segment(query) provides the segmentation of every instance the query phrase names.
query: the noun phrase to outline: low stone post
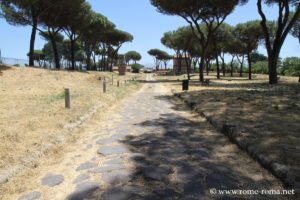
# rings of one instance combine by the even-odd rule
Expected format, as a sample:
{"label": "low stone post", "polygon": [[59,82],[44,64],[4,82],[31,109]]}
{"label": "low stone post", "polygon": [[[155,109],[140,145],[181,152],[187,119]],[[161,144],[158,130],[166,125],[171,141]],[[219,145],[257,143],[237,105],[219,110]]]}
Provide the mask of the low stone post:
{"label": "low stone post", "polygon": [[70,109],[71,108],[70,101],[70,91],[67,87],[65,90],[65,108]]}
{"label": "low stone post", "polygon": [[106,81],[103,81],[103,93],[106,93]]}

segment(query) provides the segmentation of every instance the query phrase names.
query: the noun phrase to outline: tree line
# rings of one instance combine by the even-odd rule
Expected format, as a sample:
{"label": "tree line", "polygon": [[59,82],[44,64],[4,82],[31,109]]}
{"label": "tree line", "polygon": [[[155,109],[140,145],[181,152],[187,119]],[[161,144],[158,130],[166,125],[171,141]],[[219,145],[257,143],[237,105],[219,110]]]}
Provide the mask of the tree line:
{"label": "tree line", "polygon": [[[75,70],[76,66],[76,61],[80,61],[85,60],[87,70],[96,70],[98,66],[102,70],[112,70],[113,63],[118,59],[118,52],[121,46],[126,42],[130,42],[134,39],[130,33],[117,29],[114,23],[106,17],[99,13],[94,12],[89,4],[84,0],[5,0],[0,0],[1,6],[1,15],[9,24],[17,26],[31,26],[30,50],[28,54],[29,58],[29,65],[34,67],[34,60],[44,58],[50,62],[54,61],[56,69],[60,69],[62,57],[70,62],[70,69]],[[47,42],[42,51],[35,50],[35,42],[37,31]],[[100,61],[97,67],[96,59],[97,55]],[[63,39],[65,35],[68,39]]]}
{"label": "tree line", "polygon": [[[224,54],[229,53],[234,56],[243,64],[245,57],[248,61],[249,77],[251,79],[251,72],[252,66],[251,57],[251,53],[257,49],[259,42],[263,43],[267,50],[269,83],[273,84],[278,82],[278,62],[281,49],[284,42],[288,34],[291,33],[300,40],[299,28],[300,20],[300,6],[298,0],[257,0],[257,10],[261,18],[261,20],[247,22],[247,23],[240,24],[233,28],[223,22],[234,10],[238,6],[242,6],[248,2],[247,0],[232,0],[228,1],[220,0],[179,0],[175,1],[163,0],[150,0],[152,4],[160,12],[167,15],[176,15],[181,17],[188,23],[189,27],[183,27],[175,31],[166,33],[162,39],[162,43],[174,50],[179,57],[187,52],[194,61],[199,63],[199,81],[204,82],[204,69],[208,60],[214,58],[219,66],[219,57],[222,61],[222,71],[224,76]],[[278,10],[278,16],[277,20],[273,21],[268,20],[263,9],[263,4],[270,6],[277,6]],[[182,37],[177,35],[185,35],[186,40],[182,43]],[[217,67],[218,78],[220,76],[220,68]],[[187,37],[192,35],[194,37]],[[239,71],[242,73],[243,69]]]}

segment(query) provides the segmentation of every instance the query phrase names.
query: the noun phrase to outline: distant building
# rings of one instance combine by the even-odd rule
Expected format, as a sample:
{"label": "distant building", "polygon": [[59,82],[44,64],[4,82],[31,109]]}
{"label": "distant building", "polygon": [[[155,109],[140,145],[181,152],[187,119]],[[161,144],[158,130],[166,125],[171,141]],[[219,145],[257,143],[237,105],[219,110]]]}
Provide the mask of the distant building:
{"label": "distant building", "polygon": [[[174,56],[173,61],[173,68],[174,74],[186,74],[187,72],[188,67],[187,67],[189,63],[186,62],[185,56],[180,57]],[[180,64],[180,59],[181,61],[181,67]],[[191,60],[187,61],[190,62],[190,61]]]}
{"label": "distant building", "polygon": [[[113,69],[111,70],[115,71],[119,71],[119,66],[113,66]],[[132,70],[131,66],[127,66],[126,69],[127,72],[131,72]]]}

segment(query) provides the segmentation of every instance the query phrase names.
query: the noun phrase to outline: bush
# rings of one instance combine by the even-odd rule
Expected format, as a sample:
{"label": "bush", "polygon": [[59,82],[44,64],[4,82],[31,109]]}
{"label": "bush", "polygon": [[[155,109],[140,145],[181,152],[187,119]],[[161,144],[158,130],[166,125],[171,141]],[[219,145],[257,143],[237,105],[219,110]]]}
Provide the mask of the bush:
{"label": "bush", "polygon": [[289,57],[284,59],[281,73],[284,75],[293,76],[299,76],[300,74],[300,58],[294,57]]}
{"label": "bush", "polygon": [[258,61],[260,62],[253,63],[252,70],[253,73],[260,74],[268,74],[268,61]]}
{"label": "bush", "polygon": [[143,67],[144,69],[144,66],[140,64],[133,64],[132,66],[131,64],[132,70],[132,72],[135,73],[139,73],[139,72]]}

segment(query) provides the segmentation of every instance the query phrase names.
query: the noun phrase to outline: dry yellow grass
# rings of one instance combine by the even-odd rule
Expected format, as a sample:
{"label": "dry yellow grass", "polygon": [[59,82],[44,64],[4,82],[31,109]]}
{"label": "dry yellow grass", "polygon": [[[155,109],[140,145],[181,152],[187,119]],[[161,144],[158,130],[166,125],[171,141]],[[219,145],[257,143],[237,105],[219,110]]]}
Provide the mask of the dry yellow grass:
{"label": "dry yellow grass", "polygon": [[[136,74],[131,74],[121,77],[114,73],[115,84],[113,86],[108,83],[108,92],[103,95],[102,86],[98,77],[106,77],[109,81],[113,73],[107,72],[82,72],[54,71],[32,68],[12,68],[0,66],[2,73],[0,77],[0,141],[0,173],[9,167],[20,163],[24,157],[38,150],[43,146],[47,144],[56,144],[58,136],[62,135],[65,131],[63,127],[69,123],[75,122],[86,113],[96,107],[100,108],[100,112],[114,104],[120,99],[134,90],[138,89],[138,85],[133,83],[124,85],[124,81],[137,76]],[[69,88],[71,92],[71,110],[64,109],[64,88]],[[121,87],[117,89],[116,84],[117,79],[121,81]]]}

